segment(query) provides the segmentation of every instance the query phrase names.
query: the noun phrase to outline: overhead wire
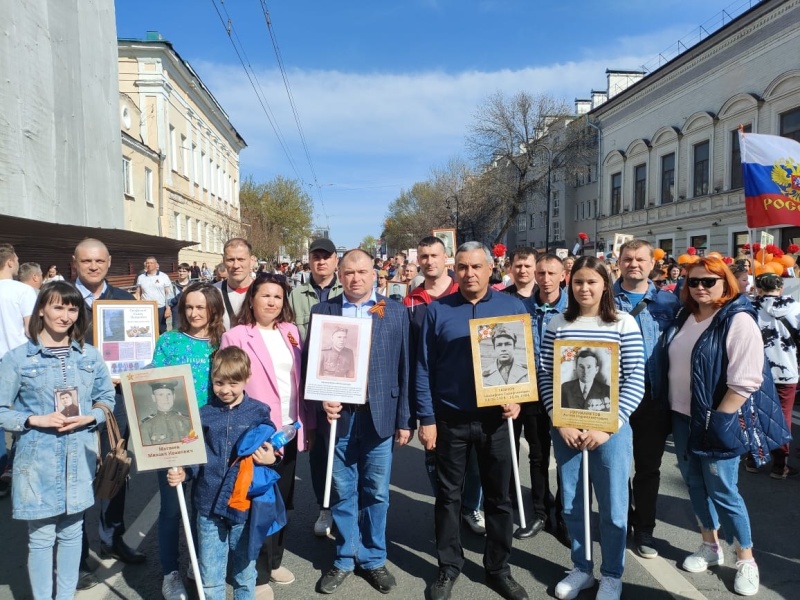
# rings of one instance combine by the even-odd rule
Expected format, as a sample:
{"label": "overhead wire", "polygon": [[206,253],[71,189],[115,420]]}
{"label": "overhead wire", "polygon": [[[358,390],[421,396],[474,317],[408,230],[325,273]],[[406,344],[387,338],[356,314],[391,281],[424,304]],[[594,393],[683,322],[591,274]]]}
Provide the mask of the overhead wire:
{"label": "overhead wire", "polygon": [[[216,0],[211,0],[213,6],[241,64],[273,131],[288,161],[298,180],[303,180],[282,134],[266,97],[246,54],[230,17],[224,4],[224,0],[219,0],[228,19],[227,23],[220,10]],[[238,48],[236,42],[240,43]],[[234,42],[234,34],[236,38]]]}

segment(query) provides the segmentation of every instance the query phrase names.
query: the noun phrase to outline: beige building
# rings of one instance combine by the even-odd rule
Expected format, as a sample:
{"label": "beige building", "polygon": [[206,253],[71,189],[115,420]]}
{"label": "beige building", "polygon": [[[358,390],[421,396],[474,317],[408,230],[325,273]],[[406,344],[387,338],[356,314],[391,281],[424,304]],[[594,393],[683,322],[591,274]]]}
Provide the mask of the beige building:
{"label": "beige building", "polygon": [[[119,97],[119,116],[122,135],[124,215],[124,227],[128,230],[196,243],[180,251],[180,261],[206,263],[211,270],[219,262],[223,243],[228,238],[241,233],[239,194],[239,153],[246,145],[220,105],[189,64],[157,32],[148,32],[146,40],[118,39]],[[171,271],[174,265],[161,265],[163,270]]]}

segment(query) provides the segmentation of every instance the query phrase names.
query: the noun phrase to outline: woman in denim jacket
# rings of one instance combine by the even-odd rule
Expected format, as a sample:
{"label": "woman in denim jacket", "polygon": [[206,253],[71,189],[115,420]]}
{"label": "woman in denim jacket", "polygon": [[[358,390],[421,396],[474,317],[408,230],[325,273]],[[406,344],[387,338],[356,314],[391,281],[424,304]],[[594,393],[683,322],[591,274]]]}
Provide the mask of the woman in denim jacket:
{"label": "woman in denim jacket", "polygon": [[[0,363],[0,428],[20,433],[13,468],[13,518],[28,521],[29,541],[28,571],[34,600],[52,600],[53,547],[57,542],[57,600],[73,599],[77,585],[81,550],[82,512],[94,504],[93,481],[97,464],[97,442],[95,427],[105,419],[103,410],[92,408],[93,403],[104,403],[113,411],[114,391],[109,372],[95,347],[84,345],[84,336],[88,322],[82,296],[72,284],[58,280],[44,287],[36,303],[28,325],[29,342],[7,353]],[[78,396],[79,416],[65,417],[57,407],[58,391],[73,390]]]}

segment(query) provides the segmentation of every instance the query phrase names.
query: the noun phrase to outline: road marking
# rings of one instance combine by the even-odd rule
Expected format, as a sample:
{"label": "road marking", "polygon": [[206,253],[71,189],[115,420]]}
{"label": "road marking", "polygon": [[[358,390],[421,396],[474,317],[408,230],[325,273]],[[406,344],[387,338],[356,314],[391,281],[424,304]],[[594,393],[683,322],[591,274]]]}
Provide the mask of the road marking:
{"label": "road marking", "polygon": [[[76,596],[82,600],[102,600],[108,597],[109,592],[121,597],[119,592],[116,588],[125,564],[112,558],[103,560],[95,552],[90,550],[90,555],[100,563],[95,573],[101,583],[88,590],[76,592]],[[148,533],[153,527],[157,520],[160,507],[160,494],[154,495],[132,524],[128,527],[125,537],[129,546],[135,550],[139,547]],[[154,557],[150,557],[151,562]]]}
{"label": "road marking", "polygon": [[696,588],[674,567],[660,556],[652,559],[645,559],[639,556],[632,550],[629,549],[625,551],[631,556],[661,585],[663,589],[672,595],[677,600],[707,600],[707,598]]}

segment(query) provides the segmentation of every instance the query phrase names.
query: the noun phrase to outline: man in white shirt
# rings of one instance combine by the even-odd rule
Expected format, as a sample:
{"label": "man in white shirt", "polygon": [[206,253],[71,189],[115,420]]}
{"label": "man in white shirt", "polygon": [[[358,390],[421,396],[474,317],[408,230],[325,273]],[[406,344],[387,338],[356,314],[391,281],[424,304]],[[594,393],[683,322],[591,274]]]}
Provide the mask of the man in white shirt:
{"label": "man in white shirt", "polygon": [[20,265],[18,275],[18,280],[22,283],[32,287],[36,290],[38,296],[38,291],[41,287],[43,282],[43,275],[41,267],[38,263],[32,262],[27,262]]}
{"label": "man in white shirt", "polygon": [[245,238],[232,238],[226,242],[223,248],[223,262],[227,270],[227,278],[214,286],[221,290],[225,307],[224,323],[226,331],[230,329],[237,324],[237,316],[246,296],[247,291],[253,280],[251,273],[253,267],[256,263],[256,258],[253,254],[252,246]]}
{"label": "man in white shirt", "polygon": [[[37,297],[36,289],[13,279],[19,272],[19,261],[14,248],[11,244],[0,244],[0,358],[12,349],[26,343],[27,339],[26,333],[29,319],[32,313]],[[4,431],[0,429],[0,498],[8,495],[10,488],[10,479],[5,472],[8,460],[6,450]]]}
{"label": "man in white shirt", "polygon": [[141,300],[156,301],[158,306],[159,328],[159,333],[162,334],[166,332],[166,319],[171,317],[171,313],[168,301],[172,295],[172,286],[171,281],[168,275],[160,271],[158,263],[154,256],[148,256],[144,262],[145,272],[141,274],[137,277],[136,284],[138,291],[138,298]]}

